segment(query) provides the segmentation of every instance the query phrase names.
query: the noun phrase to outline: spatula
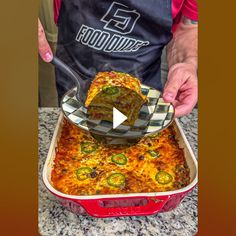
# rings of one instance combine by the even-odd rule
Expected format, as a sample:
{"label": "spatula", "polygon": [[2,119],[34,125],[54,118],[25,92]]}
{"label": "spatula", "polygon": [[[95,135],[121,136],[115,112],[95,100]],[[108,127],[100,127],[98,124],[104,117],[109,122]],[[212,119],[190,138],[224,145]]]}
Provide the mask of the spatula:
{"label": "spatula", "polygon": [[83,103],[81,104],[84,104],[86,99],[86,93],[87,91],[90,86],[92,78],[91,80],[83,80],[72,68],[67,65],[61,60],[58,58],[54,56],[51,62],[55,67],[59,69],[72,79],[76,85],[77,89],[76,93],[76,97],[78,100],[79,101]]}

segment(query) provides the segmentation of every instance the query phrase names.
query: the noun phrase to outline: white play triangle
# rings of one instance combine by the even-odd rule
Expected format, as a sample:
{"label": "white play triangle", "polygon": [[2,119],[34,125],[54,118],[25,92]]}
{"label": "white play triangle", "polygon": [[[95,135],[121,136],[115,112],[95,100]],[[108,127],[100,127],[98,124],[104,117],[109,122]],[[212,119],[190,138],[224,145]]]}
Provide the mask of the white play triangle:
{"label": "white play triangle", "polygon": [[114,107],[113,108],[113,129],[117,128],[118,126],[126,120],[127,120],[127,116],[126,116]]}

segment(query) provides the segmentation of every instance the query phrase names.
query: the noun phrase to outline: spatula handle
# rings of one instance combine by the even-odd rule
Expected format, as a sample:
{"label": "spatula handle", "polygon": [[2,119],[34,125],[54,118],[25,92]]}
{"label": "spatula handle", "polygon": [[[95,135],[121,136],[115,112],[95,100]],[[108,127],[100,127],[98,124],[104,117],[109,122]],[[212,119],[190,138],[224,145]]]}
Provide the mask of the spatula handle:
{"label": "spatula handle", "polygon": [[69,67],[62,61],[58,58],[54,56],[51,62],[51,63],[67,75],[72,79],[74,80],[75,84],[80,86],[81,82],[83,83],[78,75],[73,69]]}

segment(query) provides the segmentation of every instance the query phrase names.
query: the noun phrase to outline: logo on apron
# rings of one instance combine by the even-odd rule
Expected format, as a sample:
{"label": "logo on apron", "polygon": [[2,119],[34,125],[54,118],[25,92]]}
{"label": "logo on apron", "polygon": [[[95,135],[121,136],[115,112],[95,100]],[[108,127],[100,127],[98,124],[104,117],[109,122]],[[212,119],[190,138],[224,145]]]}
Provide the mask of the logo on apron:
{"label": "logo on apron", "polygon": [[136,23],[140,16],[140,14],[135,10],[130,9],[126,6],[117,2],[113,2],[105,14],[101,19],[101,22],[105,23],[103,29],[110,31],[117,33],[118,34],[112,34],[106,31],[100,29],[96,29],[87,25],[82,24],[76,37],[76,41],[80,43],[96,50],[100,50],[106,52],[133,52],[139,50],[141,47],[149,45],[149,41],[145,41],[131,37],[122,36],[131,33],[134,28]]}
{"label": "logo on apron", "polygon": [[122,4],[115,2],[114,1],[106,13],[102,18],[101,21],[107,23],[104,27],[104,29],[112,31],[118,33],[123,34],[127,34],[131,33],[134,27],[136,22],[140,16],[140,15],[136,10],[132,10],[130,9],[126,6]]}

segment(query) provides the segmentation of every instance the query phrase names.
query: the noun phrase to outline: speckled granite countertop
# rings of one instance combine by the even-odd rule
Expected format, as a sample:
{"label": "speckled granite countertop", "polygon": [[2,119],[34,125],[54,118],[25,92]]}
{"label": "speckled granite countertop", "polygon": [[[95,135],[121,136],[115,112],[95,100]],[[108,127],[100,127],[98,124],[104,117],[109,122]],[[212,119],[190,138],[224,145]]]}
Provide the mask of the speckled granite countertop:
{"label": "speckled granite countertop", "polygon": [[[115,218],[99,219],[88,216],[77,216],[63,208],[47,190],[44,185],[42,179],[42,171],[56,123],[59,116],[60,110],[59,108],[40,108],[39,111],[39,231],[42,236],[57,236],[61,235],[70,236],[78,236],[82,235],[89,236],[107,236],[122,235],[126,236],[135,235],[139,236],[166,235],[170,235],[191,236],[196,234],[197,230],[197,188],[195,187],[193,191],[186,196],[179,206],[170,212],[160,213],[158,215],[145,217],[129,217]],[[180,121],[196,157],[197,155],[197,109],[187,116],[181,118]]]}

